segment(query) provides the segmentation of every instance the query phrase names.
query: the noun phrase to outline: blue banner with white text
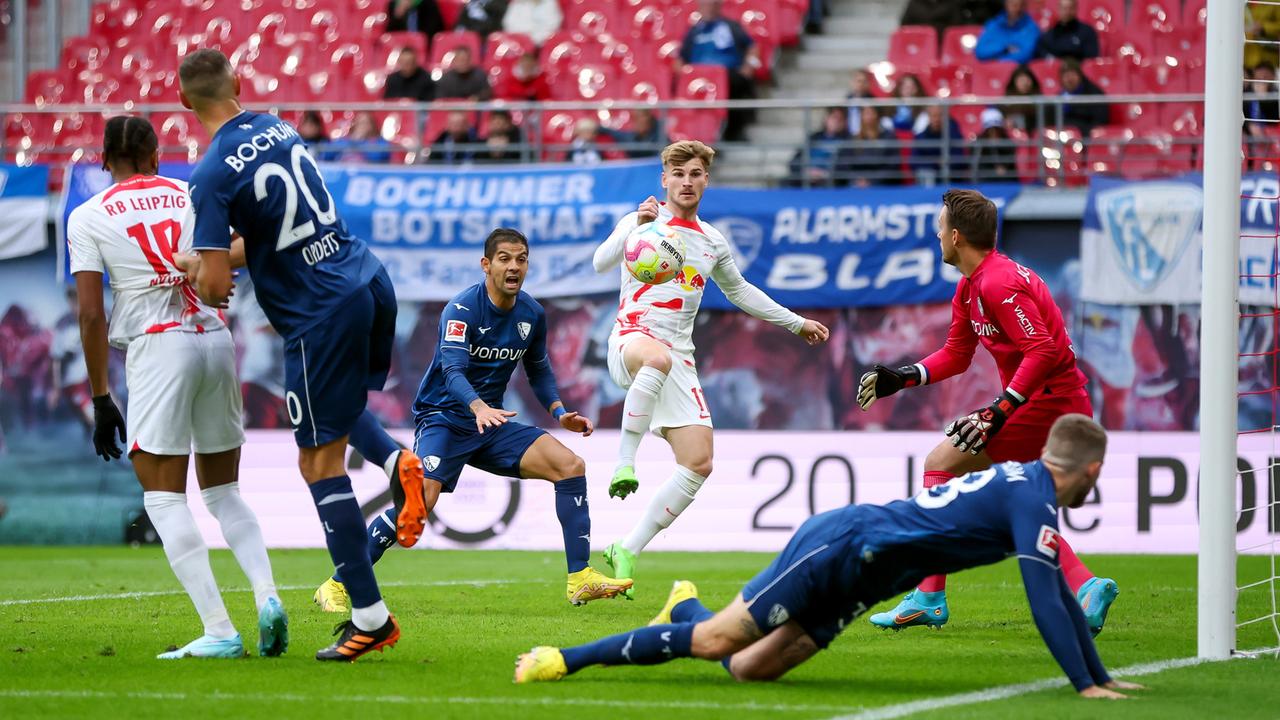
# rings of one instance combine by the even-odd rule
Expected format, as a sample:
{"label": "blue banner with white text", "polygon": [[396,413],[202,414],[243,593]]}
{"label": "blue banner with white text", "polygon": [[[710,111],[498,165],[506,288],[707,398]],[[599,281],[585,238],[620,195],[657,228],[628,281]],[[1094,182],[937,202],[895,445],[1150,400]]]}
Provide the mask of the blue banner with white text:
{"label": "blue banner with white text", "polygon": [[[481,278],[479,264],[484,239],[495,226],[514,226],[529,235],[533,247],[527,287],[537,297],[552,298],[615,291],[619,285],[617,273],[595,274],[590,258],[620,218],[650,195],[662,196],[656,161],[635,161],[585,167],[566,165],[443,168],[322,165],[325,181],[352,233],[368,242],[387,267],[401,300],[445,300]],[[784,305],[796,308],[879,306],[949,301],[960,275],[942,262],[936,231],[941,192],[939,188],[799,189],[746,190],[711,187],[704,198],[701,217],[721,230],[737,249],[739,265],[747,279]],[[80,165],[69,176],[64,214],[110,184],[106,172]],[[988,185],[977,188],[1003,208],[1020,192],[1017,185]],[[709,290],[703,307],[727,308],[728,302],[718,290]],[[181,180],[190,176],[189,165],[163,166],[161,173]]]}

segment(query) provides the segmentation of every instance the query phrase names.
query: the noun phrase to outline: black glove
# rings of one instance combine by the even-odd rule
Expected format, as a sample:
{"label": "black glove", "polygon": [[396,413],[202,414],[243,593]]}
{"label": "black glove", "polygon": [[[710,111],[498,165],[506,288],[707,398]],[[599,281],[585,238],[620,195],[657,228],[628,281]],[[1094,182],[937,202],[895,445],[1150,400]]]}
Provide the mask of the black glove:
{"label": "black glove", "polygon": [[116,444],[115,437],[118,433],[120,443],[126,442],[126,428],[124,419],[109,394],[93,397],[94,417],[94,424],[93,441],[95,453],[107,461],[121,457],[122,449]]}
{"label": "black glove", "polygon": [[909,365],[901,367],[896,370],[877,364],[872,371],[864,373],[860,381],[860,386],[858,396],[858,402],[862,410],[867,410],[877,399],[889,396],[906,387],[915,387],[921,383],[921,377],[919,369],[916,365]]}
{"label": "black glove", "polygon": [[945,430],[945,434],[952,439],[953,445],[959,450],[975,455],[982,451],[990,440],[1003,426],[1011,415],[1024,401],[1006,391],[989,406],[971,413],[952,422]]}

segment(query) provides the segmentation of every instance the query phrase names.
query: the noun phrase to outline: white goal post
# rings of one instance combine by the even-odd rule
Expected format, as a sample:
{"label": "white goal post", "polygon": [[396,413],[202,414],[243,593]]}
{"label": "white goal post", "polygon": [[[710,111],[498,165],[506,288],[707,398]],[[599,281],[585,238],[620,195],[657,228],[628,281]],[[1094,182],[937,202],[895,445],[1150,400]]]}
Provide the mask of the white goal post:
{"label": "white goal post", "polygon": [[1245,3],[1241,0],[1207,0],[1204,160],[1203,268],[1200,352],[1200,449],[1198,595],[1198,656],[1208,659],[1226,659],[1235,650],[1236,558],[1237,411],[1239,306],[1238,301],[1239,275],[1242,90]]}

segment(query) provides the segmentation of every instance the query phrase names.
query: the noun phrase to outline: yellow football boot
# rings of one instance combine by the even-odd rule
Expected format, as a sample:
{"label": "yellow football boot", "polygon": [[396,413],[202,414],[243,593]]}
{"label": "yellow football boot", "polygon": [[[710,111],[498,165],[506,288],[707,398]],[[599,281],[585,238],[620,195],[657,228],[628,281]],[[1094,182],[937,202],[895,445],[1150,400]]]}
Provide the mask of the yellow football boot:
{"label": "yellow football boot", "polygon": [[324,612],[339,613],[346,613],[350,611],[350,599],[345,587],[342,583],[331,577],[322,584],[314,593],[313,600]]}
{"label": "yellow football boot", "polygon": [[631,587],[634,582],[630,579],[617,579],[606,576],[593,568],[589,566],[581,570],[569,574],[567,580],[567,599],[573,605],[578,606],[583,605],[593,600],[613,598]]}
{"label": "yellow football boot", "polygon": [[513,681],[517,684],[536,682],[556,681],[565,677],[568,673],[567,667],[562,654],[558,648],[546,646],[538,646],[533,648],[528,652],[518,656]]}
{"label": "yellow football boot", "polygon": [[698,598],[698,591],[695,585],[689,581],[679,580],[674,582],[668,598],[662,609],[648,624],[649,626],[672,623],[671,612],[679,603],[692,598]]}

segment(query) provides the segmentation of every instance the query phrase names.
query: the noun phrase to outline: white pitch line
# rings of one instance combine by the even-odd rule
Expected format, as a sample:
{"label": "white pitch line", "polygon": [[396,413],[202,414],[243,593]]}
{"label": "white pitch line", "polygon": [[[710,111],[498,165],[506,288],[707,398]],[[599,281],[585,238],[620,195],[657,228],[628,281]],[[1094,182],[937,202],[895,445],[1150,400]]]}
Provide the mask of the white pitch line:
{"label": "white pitch line", "polygon": [[[180,595],[186,595],[185,590],[166,590],[162,591],[141,591],[92,595],[80,595],[38,598],[0,600],[0,607],[4,606],[127,599],[137,599],[149,597]],[[510,580],[479,579],[475,580],[458,580],[391,582],[379,583],[379,587],[433,587],[501,585],[512,584],[523,581]],[[307,590],[314,589],[315,585],[287,585],[277,587],[278,590]],[[222,588],[220,592],[252,592],[251,588]]]}
{"label": "white pitch line", "polygon": [[0,698],[36,699],[41,698],[72,699],[122,699],[207,702],[215,701],[284,702],[314,703],[320,700],[329,703],[337,702],[370,705],[378,703],[411,704],[494,705],[540,707],[560,707],[565,706],[686,710],[752,711],[766,713],[789,712],[829,712],[847,710],[846,706],[826,705],[791,705],[748,702],[742,703],[721,703],[705,701],[657,701],[635,700],[617,701],[604,699],[561,697],[531,697],[509,696],[472,697],[468,696],[338,695],[311,696],[292,693],[248,693],[244,694],[221,692],[206,694],[175,692],[118,692],[59,690],[0,690]]}
{"label": "white pitch line", "polygon": [[[1069,684],[1066,678],[1054,678],[1033,682],[1001,686],[978,691],[913,701],[896,705],[867,709],[857,713],[838,716],[831,720],[888,720],[945,708],[1002,700],[1026,694],[1064,687]],[[1201,658],[1191,657],[1140,664],[1117,669],[1110,672],[1113,677],[1133,677],[1158,673],[1168,670],[1197,665],[1208,661]]]}

